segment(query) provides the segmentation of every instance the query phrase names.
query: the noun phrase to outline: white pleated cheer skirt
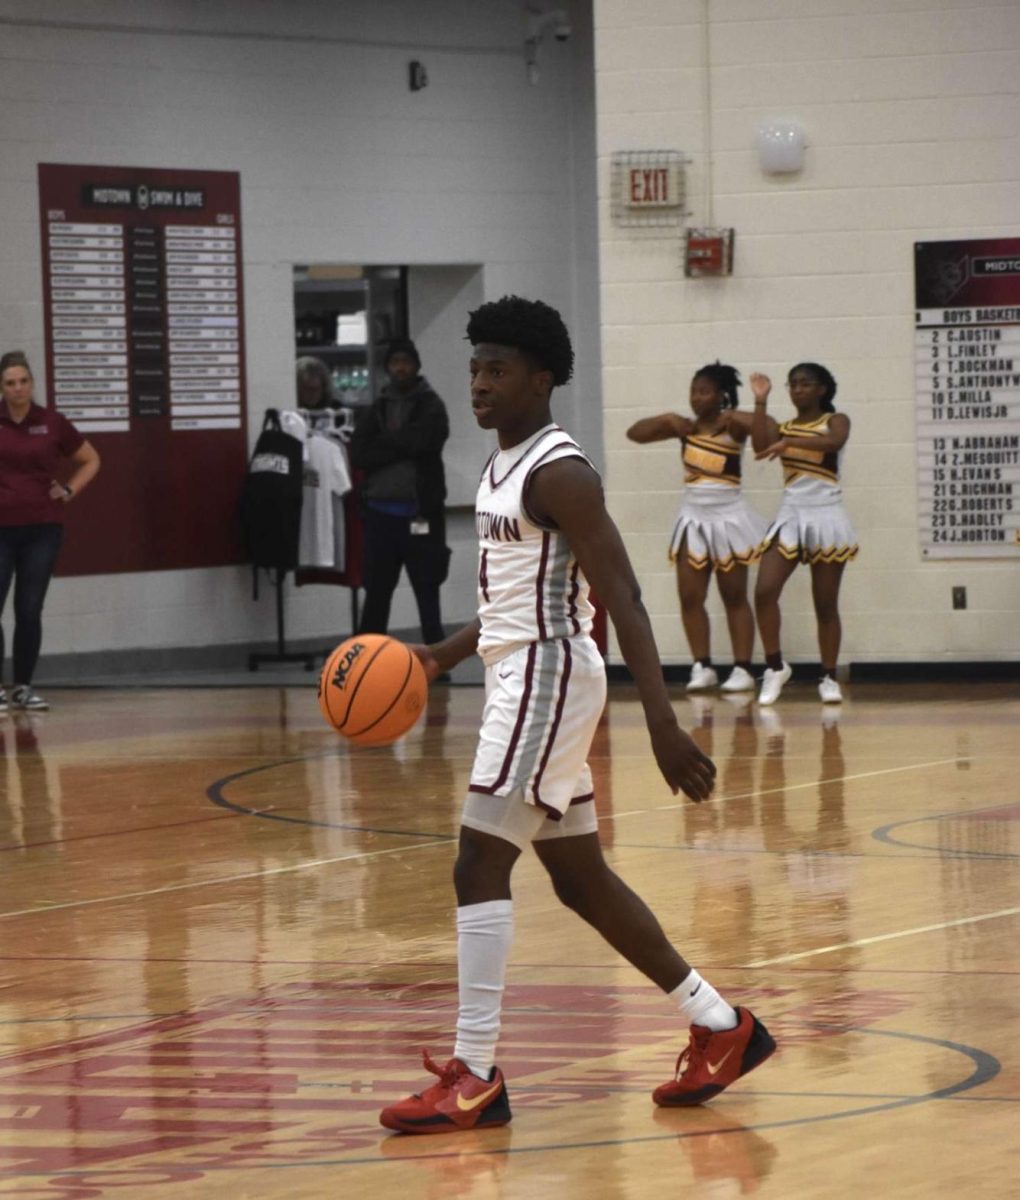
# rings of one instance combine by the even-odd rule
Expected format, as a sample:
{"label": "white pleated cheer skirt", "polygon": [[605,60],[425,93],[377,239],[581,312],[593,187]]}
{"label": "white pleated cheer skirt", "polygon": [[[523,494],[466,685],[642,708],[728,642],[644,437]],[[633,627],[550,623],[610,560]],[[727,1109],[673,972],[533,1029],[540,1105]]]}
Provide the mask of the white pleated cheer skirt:
{"label": "white pleated cheer skirt", "polygon": [[835,501],[809,503],[795,502],[786,497],[777,515],[768,528],[761,545],[762,553],[774,543],[785,558],[806,563],[827,562],[846,562],[856,557],[859,549],[854,529],[841,502]]}
{"label": "white pleated cheer skirt", "polygon": [[730,571],[735,564],[748,565],[758,557],[768,523],[745,500],[738,489],[704,488],[694,484],[686,490],[673,531],[669,548],[669,561],[676,562],[682,549],[688,563],[699,570],[710,565],[720,572]]}

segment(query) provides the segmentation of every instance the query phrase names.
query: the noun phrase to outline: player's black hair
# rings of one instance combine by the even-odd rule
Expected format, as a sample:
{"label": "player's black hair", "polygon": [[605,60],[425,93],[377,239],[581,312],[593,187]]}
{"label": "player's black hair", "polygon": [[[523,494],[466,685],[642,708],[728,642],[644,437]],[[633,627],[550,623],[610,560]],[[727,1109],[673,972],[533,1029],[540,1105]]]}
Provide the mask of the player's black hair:
{"label": "player's black hair", "polygon": [[791,367],[787,377],[788,382],[796,371],[804,371],[810,374],[825,390],[821,403],[822,410],[826,412],[835,412],[835,407],[833,402],[837,389],[836,381],[827,368],[820,364],[813,362],[801,362]]}
{"label": "player's black hair", "polygon": [[738,407],[739,401],[738,390],[742,383],[739,373],[735,367],[717,362],[705,365],[695,372],[694,378],[703,377],[709,379],[723,395],[722,405],[724,409]]}
{"label": "player's black hair", "polygon": [[559,312],[543,302],[514,296],[505,296],[499,300],[484,304],[470,313],[467,328],[467,340],[473,345],[488,343],[512,347],[531,357],[541,369],[551,371],[554,387],[564,384],[572,377],[574,357],[569,334]]}

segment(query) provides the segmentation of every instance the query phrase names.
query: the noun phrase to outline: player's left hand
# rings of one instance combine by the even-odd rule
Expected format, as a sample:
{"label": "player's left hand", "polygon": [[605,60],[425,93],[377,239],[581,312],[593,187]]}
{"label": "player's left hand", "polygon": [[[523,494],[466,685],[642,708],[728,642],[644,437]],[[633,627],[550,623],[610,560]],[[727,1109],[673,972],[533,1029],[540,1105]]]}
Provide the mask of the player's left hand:
{"label": "player's left hand", "polygon": [[715,784],[716,767],[713,761],[703,753],[691,737],[675,723],[651,731],[652,746],[659,769],[674,795],[680,790],[694,802],[701,802],[710,796]]}

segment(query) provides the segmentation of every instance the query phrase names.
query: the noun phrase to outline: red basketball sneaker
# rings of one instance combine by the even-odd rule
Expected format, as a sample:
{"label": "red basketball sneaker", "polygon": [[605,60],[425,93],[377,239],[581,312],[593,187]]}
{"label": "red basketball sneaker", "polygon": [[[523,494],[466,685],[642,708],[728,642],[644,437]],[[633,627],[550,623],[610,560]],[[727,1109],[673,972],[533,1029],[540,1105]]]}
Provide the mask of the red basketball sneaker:
{"label": "red basketball sneaker", "polygon": [[776,1050],[776,1043],[766,1029],[749,1010],[739,1007],[735,1009],[739,1019],[735,1029],[719,1032],[692,1023],[690,1029],[690,1042],[677,1061],[675,1078],[655,1089],[653,1099],[659,1106],[688,1106],[702,1104],[766,1060]]}
{"label": "red basketball sneaker", "polygon": [[423,1091],[384,1109],[380,1115],[380,1122],[385,1128],[406,1133],[433,1134],[506,1125],[512,1116],[504,1080],[499,1068],[493,1068],[491,1079],[484,1080],[473,1074],[461,1060],[453,1057],[441,1068],[422,1050],[424,1067],[439,1077],[439,1082]]}

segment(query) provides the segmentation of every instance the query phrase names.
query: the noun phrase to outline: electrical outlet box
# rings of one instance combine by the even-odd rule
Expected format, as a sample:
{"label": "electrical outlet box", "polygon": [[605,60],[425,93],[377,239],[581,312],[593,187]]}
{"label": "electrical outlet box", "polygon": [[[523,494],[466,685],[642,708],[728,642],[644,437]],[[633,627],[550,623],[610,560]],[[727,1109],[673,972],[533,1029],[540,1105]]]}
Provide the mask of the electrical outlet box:
{"label": "electrical outlet box", "polygon": [[952,587],[952,606],[954,610],[965,610],[967,607],[967,588],[962,586]]}

